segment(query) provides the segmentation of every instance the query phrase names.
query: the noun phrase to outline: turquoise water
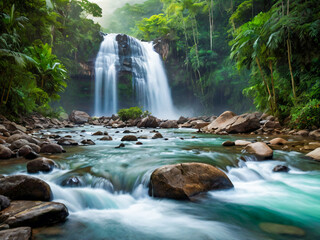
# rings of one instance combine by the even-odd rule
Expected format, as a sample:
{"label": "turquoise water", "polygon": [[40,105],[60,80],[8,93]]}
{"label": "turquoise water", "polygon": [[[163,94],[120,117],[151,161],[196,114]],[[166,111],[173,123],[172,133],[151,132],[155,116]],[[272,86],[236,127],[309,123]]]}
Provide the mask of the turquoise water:
{"label": "turquoise water", "polygon": [[[320,239],[320,163],[305,159],[303,153],[293,152],[275,151],[274,160],[270,161],[258,162],[246,155],[246,162],[239,158],[243,155],[240,149],[221,147],[222,142],[228,139],[240,139],[236,136],[219,136],[199,134],[189,129],[159,130],[166,139],[139,139],[144,145],[135,145],[135,142],[126,142],[124,148],[114,148],[120,144],[124,129],[110,129],[86,126],[81,128],[52,130],[43,134],[57,133],[62,136],[71,135],[77,140],[92,138],[97,145],[66,148],[67,154],[52,156],[60,167],[49,174],[35,174],[50,184],[54,197],[54,201],[65,203],[71,213],[67,221],[61,225],[35,230],[35,239],[138,239],[202,239],[206,240],[253,239],[273,240],[306,239]],[[192,202],[150,198],[147,189],[149,178],[153,170],[160,166],[182,162],[200,162],[212,164],[224,170],[235,186],[232,190],[213,191],[199,197]],[[26,160],[16,160],[0,162],[1,174],[26,174]],[[303,232],[302,236],[271,232],[260,226],[271,223],[298,227]],[[114,141],[97,141],[102,136],[90,136],[98,130],[108,131]],[[137,136],[145,135],[149,137],[154,136],[150,129],[129,128]],[[272,168],[279,164],[287,164],[291,170],[287,173],[273,173]],[[71,177],[77,177],[80,185],[71,187],[64,184]],[[83,129],[87,130],[82,137],[77,133]],[[281,229],[289,228],[283,225]],[[251,140],[256,139],[250,135]]]}

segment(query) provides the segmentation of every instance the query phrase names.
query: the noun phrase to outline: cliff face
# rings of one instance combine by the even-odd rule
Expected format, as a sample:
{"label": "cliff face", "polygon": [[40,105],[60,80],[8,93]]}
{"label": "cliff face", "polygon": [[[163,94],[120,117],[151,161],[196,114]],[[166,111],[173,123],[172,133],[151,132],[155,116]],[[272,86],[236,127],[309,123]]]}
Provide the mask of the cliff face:
{"label": "cliff face", "polygon": [[164,37],[165,38],[160,38],[156,39],[153,41],[154,45],[154,48],[157,53],[162,57],[163,61],[165,61],[166,62],[169,56],[170,50],[170,40]]}

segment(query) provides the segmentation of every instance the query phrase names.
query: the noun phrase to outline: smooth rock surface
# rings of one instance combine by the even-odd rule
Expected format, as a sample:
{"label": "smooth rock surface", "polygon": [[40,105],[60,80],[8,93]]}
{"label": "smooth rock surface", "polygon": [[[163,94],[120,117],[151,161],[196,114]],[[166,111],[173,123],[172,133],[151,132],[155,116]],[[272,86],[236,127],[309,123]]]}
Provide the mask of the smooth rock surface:
{"label": "smooth rock surface", "polygon": [[258,160],[263,160],[272,159],[273,155],[273,151],[266,143],[262,142],[255,142],[257,143],[252,143],[248,145],[247,145],[245,149],[248,153],[253,154],[257,157]]}
{"label": "smooth rock surface", "polygon": [[44,157],[40,157],[40,158],[35,159],[28,162],[27,165],[27,169],[28,173],[48,172],[52,171],[55,165],[55,162],[52,160]]}
{"label": "smooth rock surface", "polygon": [[40,152],[43,153],[52,153],[52,154],[56,153],[60,153],[64,152],[64,151],[63,147],[57,144],[53,143],[47,143],[49,144],[44,144],[41,148]]}
{"label": "smooth rock surface", "polygon": [[0,159],[7,159],[11,158],[12,154],[13,154],[11,150],[7,147],[3,145],[0,145]]}
{"label": "smooth rock surface", "polygon": [[69,214],[68,210],[64,204],[60,203],[53,202],[31,201],[12,201],[10,206],[3,211],[4,214],[9,214],[9,218],[4,222],[11,227],[18,227],[22,226],[37,227],[46,226],[61,222],[63,222]]}
{"label": "smooth rock surface", "polygon": [[52,195],[50,187],[47,183],[40,179],[34,177],[23,175],[15,175],[11,176],[0,178],[0,194],[8,197],[12,200],[34,200],[49,201],[52,197]]}
{"label": "smooth rock surface", "polygon": [[125,135],[127,136],[122,136],[124,137],[120,140],[123,141],[137,141],[138,140],[136,136],[132,135]]}
{"label": "smooth rock surface", "polygon": [[69,119],[72,123],[73,122],[77,124],[80,124],[87,123],[90,117],[88,114],[82,111],[73,110],[71,114],[69,115]]}
{"label": "smooth rock surface", "polygon": [[276,145],[285,145],[289,142],[282,138],[275,138],[269,141],[271,143],[269,144]]}
{"label": "smooth rock surface", "polygon": [[232,188],[233,185],[225,173],[211,165],[200,163],[182,163],[184,164],[167,165],[159,168],[154,171],[151,176],[149,186],[149,195],[155,197],[163,198],[182,199],[180,200],[186,199],[187,200],[194,195],[212,190],[225,189]]}
{"label": "smooth rock surface", "polygon": [[312,158],[318,161],[320,161],[320,147],[318,148],[317,148],[309,153],[305,155]]}
{"label": "smooth rock surface", "polygon": [[6,196],[0,195],[0,211],[6,208],[10,205],[10,201]]}
{"label": "smooth rock surface", "polygon": [[30,227],[20,227],[18,228],[14,228],[0,231],[0,239],[3,240],[31,240],[32,235],[32,231]]}

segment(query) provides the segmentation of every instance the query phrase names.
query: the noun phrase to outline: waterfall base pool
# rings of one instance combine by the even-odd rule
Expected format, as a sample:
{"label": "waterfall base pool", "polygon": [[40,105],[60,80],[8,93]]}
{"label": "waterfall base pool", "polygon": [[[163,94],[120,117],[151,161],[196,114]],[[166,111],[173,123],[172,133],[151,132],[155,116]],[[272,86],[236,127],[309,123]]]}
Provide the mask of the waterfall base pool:
{"label": "waterfall base pool", "polygon": [[[86,126],[72,129],[57,129],[45,131],[42,134],[57,133],[61,136],[70,135],[76,140],[91,138],[97,145],[72,147],[66,148],[68,153],[50,156],[60,167],[47,174],[32,174],[50,183],[55,201],[63,203],[68,207],[70,215],[65,223],[46,228],[34,229],[34,239],[45,240],[62,239],[67,240],[156,239],[170,239],[237,240],[260,239],[265,240],[320,239],[320,163],[305,159],[303,153],[278,151],[274,151],[274,160],[266,161],[241,160],[241,150],[221,147],[222,141],[243,138],[239,136],[220,136],[199,134],[189,129],[158,129],[166,139],[150,139],[153,134],[150,129],[129,128],[137,136],[148,135],[149,139],[139,139],[144,145],[137,145],[133,142],[126,142],[124,148],[114,148],[120,144],[124,129],[108,129],[101,127]],[[179,201],[164,199],[156,199],[148,196],[148,183],[152,171],[163,165],[183,162],[198,162],[209,163],[225,171],[234,185],[234,189],[210,192],[199,196],[193,201]],[[26,174],[26,160],[16,159],[0,162],[1,170],[0,174]],[[98,130],[107,131],[114,141],[98,141],[99,136],[91,136]],[[291,170],[287,173],[276,173],[271,170],[278,164],[286,164]],[[86,130],[82,138],[79,134],[81,130]],[[257,137],[251,136],[251,141]]]}

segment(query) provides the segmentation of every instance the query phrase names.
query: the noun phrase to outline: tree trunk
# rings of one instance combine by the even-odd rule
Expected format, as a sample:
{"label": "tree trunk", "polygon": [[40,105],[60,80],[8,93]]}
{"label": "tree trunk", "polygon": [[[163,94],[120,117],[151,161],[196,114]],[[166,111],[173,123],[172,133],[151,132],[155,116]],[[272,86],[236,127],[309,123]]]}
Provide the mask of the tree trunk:
{"label": "tree trunk", "polygon": [[276,110],[277,106],[276,101],[276,97],[274,84],[273,69],[272,65],[272,61],[270,59],[269,63],[269,67],[271,72],[271,81],[273,94],[273,98],[275,110]]}

